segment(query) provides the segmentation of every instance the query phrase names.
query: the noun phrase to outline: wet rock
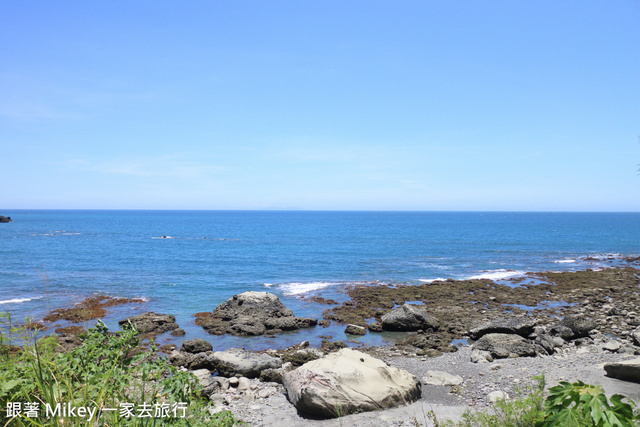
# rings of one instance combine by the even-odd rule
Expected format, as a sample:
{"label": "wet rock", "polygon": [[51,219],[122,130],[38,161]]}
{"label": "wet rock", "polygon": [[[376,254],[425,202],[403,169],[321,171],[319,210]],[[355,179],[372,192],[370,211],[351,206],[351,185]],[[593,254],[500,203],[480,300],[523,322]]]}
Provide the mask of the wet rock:
{"label": "wet rock", "polygon": [[177,329],[179,324],[175,323],[175,318],[173,315],[159,314],[152,312],[149,312],[136,316],[132,316],[118,322],[122,329],[126,329],[129,324],[133,325],[140,334],[151,334],[155,335]]}
{"label": "wet rock", "polygon": [[338,352],[330,354],[320,359],[307,363],[299,368],[284,375],[283,381],[289,401],[301,412],[324,418],[332,418],[358,412],[380,410],[411,403],[421,396],[421,383],[410,373],[389,366],[383,362],[364,353],[350,349],[343,349]]}
{"label": "wet rock", "polygon": [[0,216],[0,223],[8,223],[12,222],[12,221],[11,217]]}
{"label": "wet rock", "polygon": [[212,351],[213,348],[211,342],[197,338],[190,340],[185,340],[182,344],[180,351],[194,354],[208,351]]}
{"label": "wet rock", "polygon": [[170,333],[170,335],[175,336],[183,336],[187,333],[186,332],[185,330],[181,328],[178,328],[174,330]]}
{"label": "wet rock", "polygon": [[607,374],[607,376],[625,381],[640,383],[640,358],[636,358],[636,359],[619,362],[605,364],[604,368]]}
{"label": "wet rock", "polygon": [[214,352],[211,356],[211,360],[213,365],[220,375],[227,377],[231,377],[235,375],[244,376],[248,378],[255,378],[259,377],[261,371],[270,368],[278,368],[282,366],[282,360],[265,354],[255,353],[251,353],[243,349],[232,348],[224,351]]}
{"label": "wet rock", "polygon": [[470,330],[469,333],[470,338],[476,340],[489,333],[493,333],[516,334],[526,338],[533,332],[537,322],[530,317],[511,317],[511,318],[495,320],[490,322],[487,322]]}
{"label": "wet rock", "polygon": [[437,331],[440,326],[438,319],[430,315],[423,307],[404,303],[401,307],[397,308],[382,316],[381,320],[383,329],[390,331],[407,331],[428,330]]}
{"label": "wet rock", "polygon": [[54,310],[42,319],[45,321],[54,322],[61,320],[66,320],[75,323],[84,322],[101,317],[106,316],[106,308],[117,305],[129,303],[144,303],[145,301],[141,299],[113,298],[108,296],[97,296],[85,299],[72,308],[63,308]]}
{"label": "wet rock", "polygon": [[275,330],[293,330],[317,325],[317,319],[295,317],[292,311],[285,307],[275,295],[265,292],[245,292],[234,296],[216,307],[212,313],[196,313],[196,324],[203,327],[206,331],[212,334],[229,334],[241,336],[250,336],[261,335],[269,330],[271,335]]}
{"label": "wet rock", "polygon": [[356,325],[350,324],[346,326],[345,332],[346,334],[357,335],[365,335],[367,330],[364,327]]}
{"label": "wet rock", "polygon": [[493,358],[521,357],[526,356],[535,356],[539,351],[537,346],[530,341],[518,335],[512,334],[487,334],[474,343],[472,349],[477,350],[486,351],[490,353]]}

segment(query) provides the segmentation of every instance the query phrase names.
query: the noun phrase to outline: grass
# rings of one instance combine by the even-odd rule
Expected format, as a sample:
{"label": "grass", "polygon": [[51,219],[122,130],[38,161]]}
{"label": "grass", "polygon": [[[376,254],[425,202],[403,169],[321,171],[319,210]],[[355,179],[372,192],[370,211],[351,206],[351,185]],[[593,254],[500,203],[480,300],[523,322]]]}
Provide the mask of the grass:
{"label": "grass", "polygon": [[[35,332],[13,326],[9,313],[0,313],[0,426],[227,426],[231,427],[240,424],[228,411],[212,415],[208,413],[209,401],[200,396],[200,387],[195,376],[169,365],[166,360],[155,356],[155,351],[147,352],[140,349],[136,331],[133,327],[113,334],[100,321],[83,336],[83,345],[68,352],[61,351],[54,335],[36,340]],[[14,346],[18,341],[22,346]]]}

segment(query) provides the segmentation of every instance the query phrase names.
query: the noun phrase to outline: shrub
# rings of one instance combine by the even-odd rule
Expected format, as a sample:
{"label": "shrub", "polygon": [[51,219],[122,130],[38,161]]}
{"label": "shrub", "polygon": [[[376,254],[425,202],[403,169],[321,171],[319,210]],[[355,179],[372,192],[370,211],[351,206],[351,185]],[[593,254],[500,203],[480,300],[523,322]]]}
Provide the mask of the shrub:
{"label": "shrub", "polygon": [[[83,336],[83,345],[68,352],[59,352],[56,338],[52,336],[37,339],[32,332],[12,326],[10,317],[7,313],[0,315],[4,322],[4,333],[0,332],[0,369],[0,415],[5,417],[1,425],[24,426],[55,426],[64,425],[87,426],[160,426],[164,425],[187,426],[233,426],[239,424],[229,412],[223,412],[210,416],[207,410],[208,401],[200,397],[199,383],[193,374],[180,371],[168,364],[164,358],[155,357],[153,342],[151,352],[140,351],[136,329],[128,329],[111,334],[101,320]],[[88,408],[96,410],[91,420],[75,412],[74,416],[55,409],[59,407]],[[20,352],[11,352],[9,346],[17,339],[24,343]]]}

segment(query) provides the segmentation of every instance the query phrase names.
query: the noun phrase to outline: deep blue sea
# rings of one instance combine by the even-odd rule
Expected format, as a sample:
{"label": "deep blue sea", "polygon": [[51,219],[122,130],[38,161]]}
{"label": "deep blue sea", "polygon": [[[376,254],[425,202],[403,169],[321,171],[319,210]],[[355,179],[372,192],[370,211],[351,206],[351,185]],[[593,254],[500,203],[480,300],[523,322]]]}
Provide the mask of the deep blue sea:
{"label": "deep blue sea", "polygon": [[[377,282],[419,284],[439,279],[483,277],[501,279],[517,277],[533,271],[574,270],[614,266],[621,256],[640,255],[640,213],[364,212],[262,211],[82,211],[4,210],[0,215],[11,216],[14,222],[0,225],[0,311],[10,311],[15,319],[41,319],[49,308],[67,307],[89,296],[100,294],[121,297],[143,297],[147,303],[113,307],[104,320],[111,328],[117,328],[117,320],[147,311],[173,314],[187,333],[186,338],[201,337],[209,339],[216,348],[239,346],[252,349],[278,347],[308,339],[319,342],[318,335],[333,335],[335,339],[346,339],[340,326],[291,333],[275,339],[209,336],[193,323],[195,312],[209,311],[232,295],[249,290],[274,292],[297,315],[319,317],[327,306],[303,300],[315,295],[344,301],[343,290],[352,284]],[[368,343],[378,344],[385,336],[366,337]]]}

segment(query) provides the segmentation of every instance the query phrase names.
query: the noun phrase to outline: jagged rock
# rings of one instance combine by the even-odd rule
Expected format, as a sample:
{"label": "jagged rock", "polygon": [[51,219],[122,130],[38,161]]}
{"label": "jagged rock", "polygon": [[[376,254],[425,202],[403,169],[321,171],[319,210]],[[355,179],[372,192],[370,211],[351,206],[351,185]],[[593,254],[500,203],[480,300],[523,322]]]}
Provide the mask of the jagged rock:
{"label": "jagged rock", "polygon": [[347,347],[347,344],[342,341],[335,341],[333,342],[326,339],[321,340],[321,347],[323,351],[327,353],[332,352],[334,352]]}
{"label": "jagged rock", "polygon": [[367,330],[364,327],[352,324],[348,324],[345,330],[346,335],[347,334],[356,335],[365,335]]}
{"label": "jagged rock", "polygon": [[278,358],[272,357],[265,354],[251,353],[243,349],[232,348],[224,351],[214,352],[211,357],[212,364],[221,376],[230,377],[237,375],[244,376],[248,378],[254,378],[259,377],[261,371],[270,368],[278,368],[282,366],[282,360]]}
{"label": "jagged rock", "polygon": [[438,319],[428,314],[426,310],[420,306],[413,305],[404,303],[401,307],[397,308],[382,316],[382,329],[390,331],[407,331],[428,330],[437,331],[440,326]]}
{"label": "jagged rock", "polygon": [[463,382],[463,378],[460,376],[451,374],[446,372],[438,371],[427,371],[426,376],[422,378],[423,383],[431,385],[448,386],[452,386],[459,385]]}
{"label": "jagged rock", "polygon": [[178,328],[174,330],[170,333],[170,335],[175,336],[182,336],[186,335],[186,331],[185,330],[181,328]]}
{"label": "jagged rock", "polygon": [[[596,324],[592,320],[588,318],[583,315],[568,315],[562,320],[557,324],[561,326],[568,328],[572,331],[572,335],[569,339],[579,338],[588,336],[590,331],[596,328]],[[567,339],[564,336],[560,335],[563,339]]]}
{"label": "jagged rock", "polygon": [[272,329],[280,329],[286,331],[316,326],[318,322],[317,319],[308,318],[300,317],[280,317],[282,318],[270,319],[266,319],[264,324],[267,328]]}
{"label": "jagged rock", "polygon": [[169,358],[169,363],[175,366],[181,367],[185,367],[189,366],[193,359],[194,359],[195,355],[181,351],[174,350],[170,353]]}
{"label": "jagged rock", "polygon": [[285,307],[275,295],[265,292],[245,292],[234,296],[216,307],[212,313],[196,313],[196,323],[212,334],[229,334],[241,336],[250,336],[261,335],[267,332],[271,334],[280,331],[300,329],[317,325],[317,319],[295,317],[292,311]]}
{"label": "jagged rock", "polygon": [[194,354],[188,365],[188,369],[195,370],[202,369],[215,370],[216,368],[215,362],[213,361],[211,353],[207,352],[208,353],[200,353]]}
{"label": "jagged rock", "polygon": [[0,223],[8,223],[12,222],[12,221],[11,217],[0,216]]}
{"label": "jagged rock", "polygon": [[273,382],[282,384],[282,379],[284,374],[294,369],[295,368],[291,362],[285,362],[281,367],[276,369],[272,368],[261,371],[260,376],[260,381],[265,382]]}
{"label": "jagged rock", "polygon": [[487,334],[474,343],[472,348],[475,350],[488,351],[493,358],[521,357],[524,356],[535,356],[541,348],[530,341],[518,335],[512,334]]}
{"label": "jagged rock", "polygon": [[626,381],[640,383],[640,357],[635,359],[620,362],[608,363],[603,366],[608,376]]}
{"label": "jagged rock", "polygon": [[511,318],[495,320],[481,325],[470,330],[469,333],[470,338],[476,340],[487,334],[492,333],[517,334],[526,338],[533,332],[537,322],[530,317],[511,317]]}
{"label": "jagged rock", "polygon": [[212,351],[213,347],[211,343],[208,341],[197,338],[190,340],[185,340],[182,344],[180,350],[181,351],[194,354],[208,351]]}
{"label": "jagged rock", "polygon": [[179,324],[175,323],[175,318],[173,315],[159,314],[152,312],[149,312],[136,316],[132,316],[118,322],[122,329],[126,328],[129,322],[137,329],[140,334],[160,334],[172,330],[177,329]]}
{"label": "jagged rock", "polygon": [[350,349],[343,349],[338,352],[330,354],[320,359],[309,362],[295,370],[284,374],[283,381],[289,401],[301,412],[325,418],[332,418],[358,412],[380,410],[411,403],[421,396],[421,384],[416,377],[405,371],[394,368],[364,353]]}

